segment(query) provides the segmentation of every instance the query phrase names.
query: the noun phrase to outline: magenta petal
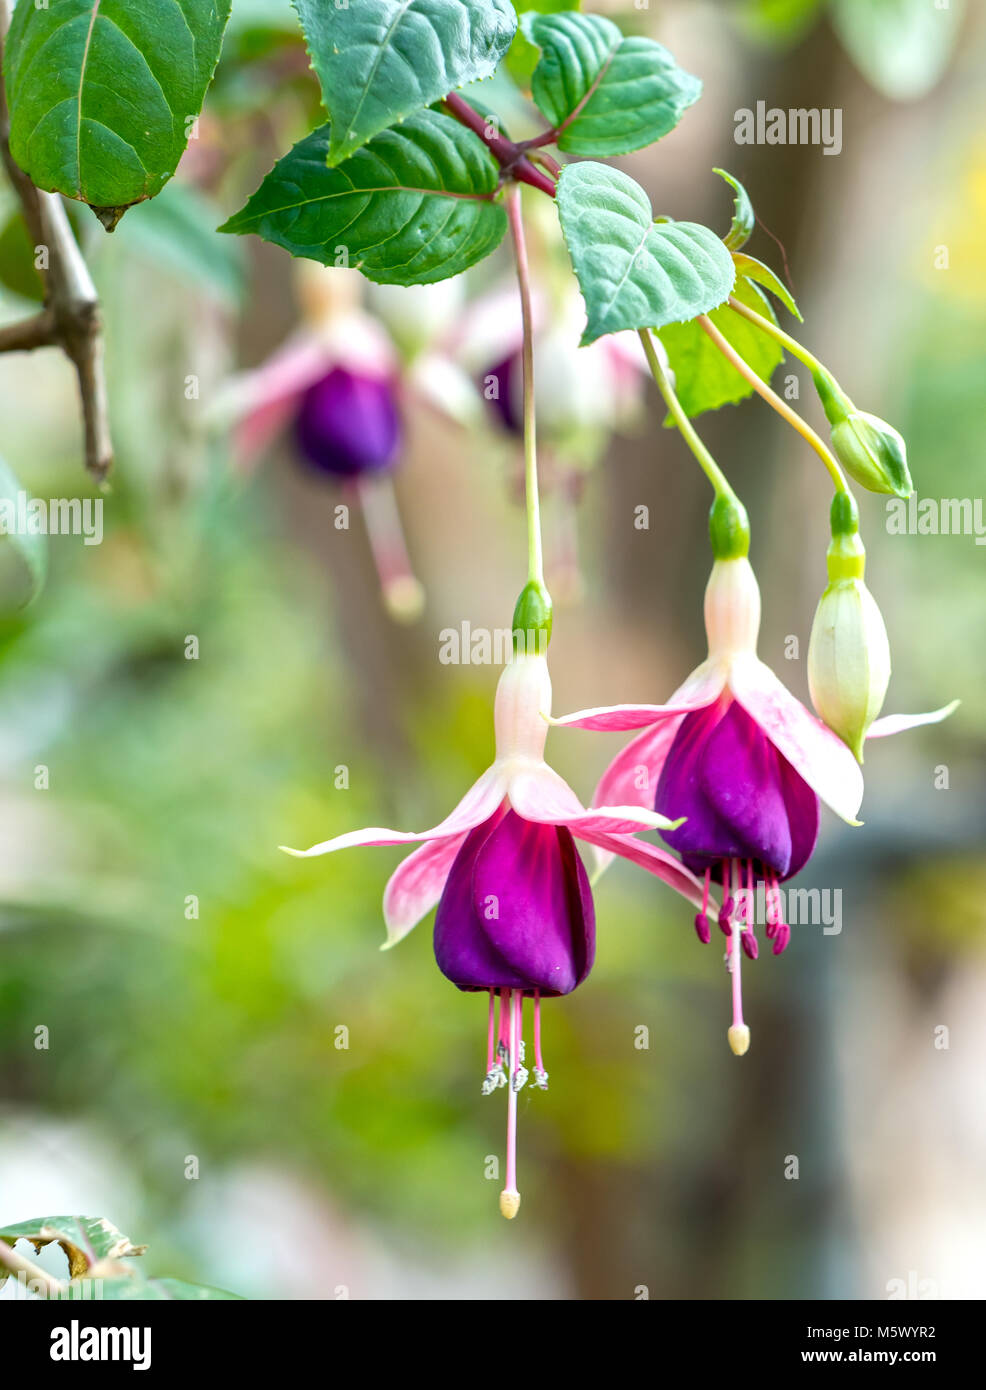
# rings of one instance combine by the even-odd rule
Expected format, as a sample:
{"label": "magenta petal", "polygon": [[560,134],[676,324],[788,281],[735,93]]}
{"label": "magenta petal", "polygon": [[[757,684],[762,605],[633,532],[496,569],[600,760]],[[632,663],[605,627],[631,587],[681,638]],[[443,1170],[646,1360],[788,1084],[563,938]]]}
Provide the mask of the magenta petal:
{"label": "magenta petal", "polygon": [[723,702],[684,718],[665,762],[655,801],[659,813],[686,816],[684,825],[662,834],[695,873],[731,858],[755,860],[758,874],[766,867],[784,879],[801,867],[813,850],[818,828],[818,799],[738,702]]}
{"label": "magenta petal", "polygon": [[457,855],[440,901],[435,926],[435,953],[441,971],[462,989],[517,988],[549,994],[569,993],[588,973],[594,957],[595,925],[591,889],[571,835],[565,828],[528,822],[511,810],[471,832]]}

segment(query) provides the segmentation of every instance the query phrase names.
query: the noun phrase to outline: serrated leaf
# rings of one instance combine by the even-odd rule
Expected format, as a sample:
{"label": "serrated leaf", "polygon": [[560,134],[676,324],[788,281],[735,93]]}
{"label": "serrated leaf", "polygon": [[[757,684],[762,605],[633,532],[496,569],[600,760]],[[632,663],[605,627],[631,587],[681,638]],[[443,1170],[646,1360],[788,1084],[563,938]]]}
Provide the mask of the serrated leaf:
{"label": "serrated leaf", "polygon": [[320,82],[332,129],[327,160],[336,166],[371,139],[405,117],[428,106],[467,82],[492,76],[516,29],[516,15],[509,0],[354,0],[344,9],[324,0],[295,0],[314,70]]}
{"label": "serrated leaf", "polygon": [[8,465],[0,457],[0,611],[10,611],[25,607],[37,597],[45,583],[48,566],[47,536],[22,525],[20,499],[25,491]]}
{"label": "serrated leaf", "polygon": [[230,0],[58,0],[40,8],[28,0],[15,9],[6,47],[5,71],[11,125],[9,146],[16,161],[39,187],[90,203],[110,231],[128,206],[157,194],[177,167],[219,57],[223,33],[230,11]]}
{"label": "serrated leaf", "polygon": [[[693,321],[661,328],[658,335],[667,352],[671,369],[674,373],[676,393],[686,413],[691,417],[741,400],[752,394],[753,387],[721,353],[699,324]],[[777,342],[726,304],[709,313],[710,320],[757,374],[766,382],[783,359],[783,350]],[[765,317],[774,320],[773,311],[765,297],[751,281],[739,277],[732,295]],[[664,424],[673,423],[669,417]]]}
{"label": "serrated leaf", "polygon": [[744,253],[734,253],[733,258],[737,274],[762,285],[778,297],[792,315],[803,323],[803,318],[789,289],[770,268],[758,260]]}
{"label": "serrated leaf", "polygon": [[457,274],[490,253],[502,238],[507,224],[503,208],[492,199],[498,180],[498,167],[481,140],[453,119],[429,109],[407,119],[400,127],[382,133],[334,169],[325,163],[330,139],[328,126],[310,134],[281,159],[243,209],[220,228],[221,232],[255,233],[299,256],[330,265],[349,263],[378,283],[409,285],[429,283]]}
{"label": "serrated leaf", "polygon": [[734,214],[729,231],[723,239],[725,246],[732,251],[739,250],[749,239],[755,227],[755,215],[751,200],[742,184],[722,168],[714,168],[713,172],[723,178],[734,189]]}
{"label": "serrated leaf", "polygon": [[604,16],[571,13],[525,16],[524,30],[543,55],[532,77],[532,100],[560,134],[556,143],[562,151],[583,155],[612,156],[640,149],[661,138],[676,126],[684,111],[701,96],[702,82],[678,67],[672,55],[654,40],[642,36],[624,37],[619,28]]}
{"label": "serrated leaf", "polygon": [[655,222],[647,194],[627,174],[594,162],[567,165],[559,178],[557,201],[562,230],[586,306],[587,323],[581,344],[587,345],[606,333],[664,325],[689,319],[715,308],[727,298],[736,279],[732,259],[718,235],[702,225],[686,222]]}
{"label": "serrated leaf", "polygon": [[5,1226],[0,1231],[0,1237],[9,1244],[21,1239],[29,1240],[37,1250],[52,1242],[57,1242],[64,1250],[68,1260],[70,1278],[82,1277],[96,1262],[141,1255],[148,1247],[135,1245],[106,1219],[71,1216],[50,1216]]}

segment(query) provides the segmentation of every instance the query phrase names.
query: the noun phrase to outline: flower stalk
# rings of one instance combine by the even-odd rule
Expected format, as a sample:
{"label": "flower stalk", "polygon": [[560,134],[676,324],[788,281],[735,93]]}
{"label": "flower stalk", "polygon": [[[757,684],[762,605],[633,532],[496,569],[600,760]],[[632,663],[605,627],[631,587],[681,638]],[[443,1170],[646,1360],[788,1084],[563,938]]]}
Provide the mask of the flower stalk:
{"label": "flower stalk", "polygon": [[793,428],[804,438],[819,456],[827,469],[837,492],[849,492],[848,485],[841,467],[833,454],[807,422],[772,390],[768,384],[755,372],[710,320],[708,315],[702,314],[696,320],[717,348],[762,398]]}

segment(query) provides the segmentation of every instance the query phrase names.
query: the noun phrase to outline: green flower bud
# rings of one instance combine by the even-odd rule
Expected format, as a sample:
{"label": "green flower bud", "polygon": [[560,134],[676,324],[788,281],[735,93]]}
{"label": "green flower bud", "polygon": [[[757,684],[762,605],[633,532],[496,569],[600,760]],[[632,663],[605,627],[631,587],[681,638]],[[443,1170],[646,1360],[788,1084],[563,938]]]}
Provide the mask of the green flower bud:
{"label": "green flower bud", "polygon": [[833,506],[833,540],[828,553],[829,583],[820,600],[812,628],[808,653],[808,679],[812,702],[819,716],[851,749],[862,763],[865,734],[883,705],[891,671],[889,643],[882,615],[863,579],[865,552],[855,527],[849,525],[848,509],[841,495]]}
{"label": "green flower bud", "polygon": [[833,379],[820,369],[814,373],[815,385],[832,428],[830,438],[833,451],[839,462],[854,480],[869,491],[907,498],[914,491],[906,460],[906,445],[900,433],[880,418],[857,409]]}
{"label": "green flower bud", "polygon": [[869,413],[854,411],[843,421],[832,428],[831,443],[836,457],[853,479],[870,491],[906,498],[914,491],[907,464],[905,442],[900,434],[886,422]]}

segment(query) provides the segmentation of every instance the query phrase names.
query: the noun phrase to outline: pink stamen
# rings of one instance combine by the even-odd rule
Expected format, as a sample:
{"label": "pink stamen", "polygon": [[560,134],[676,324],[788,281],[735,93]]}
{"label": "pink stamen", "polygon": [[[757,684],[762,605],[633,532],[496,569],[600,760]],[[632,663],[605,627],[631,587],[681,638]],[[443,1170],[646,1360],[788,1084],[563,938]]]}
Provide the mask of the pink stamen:
{"label": "pink stamen", "polygon": [[[505,995],[510,1018],[508,1072],[511,1082],[508,1086],[508,1103],[506,1154],[506,1172],[505,1185],[499,1200],[501,1213],[510,1220],[515,1216],[520,1204],[520,1198],[516,1183],[517,1111],[517,1091],[512,1083],[512,1079],[518,1063],[520,1034],[520,1004],[521,992],[506,990],[501,996]],[[513,996],[515,992],[517,996],[516,1005]]]}
{"label": "pink stamen", "polygon": [[499,1022],[498,1039],[499,1047],[505,1055],[509,1052],[509,1031],[510,1025],[508,1012],[510,992],[506,990],[500,990],[500,997]]}
{"label": "pink stamen", "polygon": [[534,1037],[535,1065],[538,1071],[544,1072],[541,1048],[540,992],[536,990],[534,994]]}
{"label": "pink stamen", "polygon": [[495,1024],[495,990],[490,988],[489,995],[488,1049],[487,1064],[487,1073],[492,1071],[495,1059],[496,1029]]}
{"label": "pink stamen", "polygon": [[412,570],[391,477],[377,476],[372,478],[360,478],[356,484],[365,525],[385,604],[392,617],[399,621],[412,621],[420,616],[424,603],[424,591]]}
{"label": "pink stamen", "polygon": [[[730,958],[729,967],[731,975],[733,1015],[733,1028],[740,1028],[744,1026],[742,1003],[741,963],[742,959],[741,932],[733,932],[730,944]],[[731,896],[734,891],[734,875],[738,886],[740,864],[738,860],[730,860],[729,865],[729,889]]]}

